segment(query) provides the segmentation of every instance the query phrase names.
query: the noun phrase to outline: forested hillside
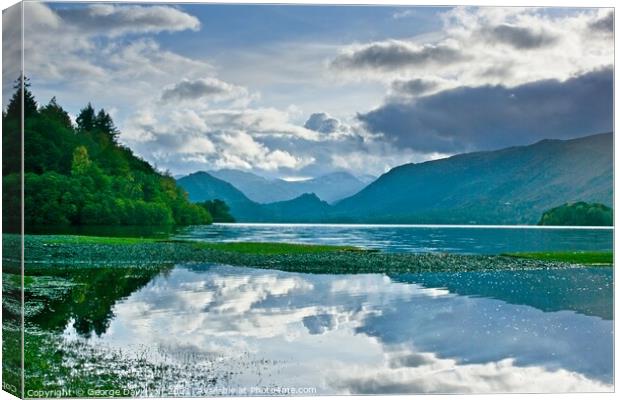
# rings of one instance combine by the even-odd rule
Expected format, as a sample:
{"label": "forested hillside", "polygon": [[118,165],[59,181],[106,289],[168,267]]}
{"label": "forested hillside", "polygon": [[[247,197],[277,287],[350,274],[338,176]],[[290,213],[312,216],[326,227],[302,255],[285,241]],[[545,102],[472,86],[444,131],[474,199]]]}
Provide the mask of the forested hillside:
{"label": "forested hillside", "polygon": [[[38,106],[26,82],[24,92],[24,142],[25,222],[26,228],[41,225],[182,225],[211,223],[211,217],[206,208],[190,203],[184,190],[178,186],[172,177],[158,172],[148,163],[133,154],[131,150],[118,142],[119,133],[108,113],[103,109],[96,111],[90,103],[81,110],[74,124],[66,111],[53,99],[45,106]],[[20,215],[20,198],[21,140],[20,135],[21,91],[18,84],[15,92],[3,114],[3,221],[5,230],[15,230],[18,226]]]}

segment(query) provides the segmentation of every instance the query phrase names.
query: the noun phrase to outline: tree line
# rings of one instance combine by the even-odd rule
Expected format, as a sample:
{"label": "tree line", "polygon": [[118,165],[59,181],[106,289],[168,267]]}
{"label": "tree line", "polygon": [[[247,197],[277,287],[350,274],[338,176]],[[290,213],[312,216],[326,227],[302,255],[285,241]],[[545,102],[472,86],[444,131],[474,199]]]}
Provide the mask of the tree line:
{"label": "tree line", "polygon": [[[44,225],[187,225],[212,223],[212,218],[206,206],[191,203],[186,193],[168,173],[161,173],[118,141],[119,132],[109,114],[103,109],[97,111],[89,102],[79,113],[74,124],[66,111],[52,98],[48,104],[39,106],[31,92],[26,78],[23,84],[24,139],[23,146],[24,180],[24,217],[26,227]],[[21,161],[22,154],[21,127],[22,81],[18,80],[16,90],[3,114],[3,223],[5,230],[15,230],[19,225],[21,202]]]}
{"label": "tree line", "polygon": [[553,208],[543,213],[538,225],[573,226],[613,226],[613,210],[605,205],[597,203],[576,202],[574,203],[567,203],[558,207]]}

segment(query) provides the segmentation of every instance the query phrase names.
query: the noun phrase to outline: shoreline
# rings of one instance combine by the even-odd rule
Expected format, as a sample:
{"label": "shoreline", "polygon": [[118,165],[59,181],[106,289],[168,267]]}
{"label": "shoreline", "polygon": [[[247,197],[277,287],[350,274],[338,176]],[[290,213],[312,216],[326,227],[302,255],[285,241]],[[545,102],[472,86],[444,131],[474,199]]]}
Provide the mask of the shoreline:
{"label": "shoreline", "polygon": [[[305,273],[347,274],[354,273],[405,273],[428,272],[457,272],[487,270],[507,270],[569,268],[588,266],[613,266],[613,252],[578,252],[503,254],[499,255],[467,255],[447,253],[387,253],[346,246],[307,245],[286,243],[224,242],[215,243],[194,241],[59,235],[25,235],[24,245],[26,257],[25,264],[27,273],[38,273],[52,266],[62,268],[132,267],[149,268],[182,263],[212,263]],[[20,235],[5,235],[3,239],[5,272],[18,271],[20,255],[5,251],[19,245]]]}
{"label": "shoreline", "polygon": [[370,229],[377,228],[410,228],[447,229],[529,229],[552,230],[613,230],[614,226],[580,226],[558,225],[500,225],[478,224],[395,224],[373,223],[301,223],[255,222],[236,222],[232,223],[226,222],[215,222],[211,225],[232,226],[242,226],[255,227],[259,226],[274,227],[284,227],[288,226],[303,227],[324,227],[345,228],[349,227],[356,228],[366,228]]}

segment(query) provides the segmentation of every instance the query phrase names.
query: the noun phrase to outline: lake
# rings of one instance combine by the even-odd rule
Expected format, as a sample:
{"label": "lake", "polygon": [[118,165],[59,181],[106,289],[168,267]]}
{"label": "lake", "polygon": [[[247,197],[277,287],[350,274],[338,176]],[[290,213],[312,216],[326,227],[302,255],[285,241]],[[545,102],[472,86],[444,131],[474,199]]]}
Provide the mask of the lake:
{"label": "lake", "polygon": [[176,238],[206,241],[215,241],[292,242],[318,244],[341,245],[350,245],[390,252],[447,252],[467,254],[499,254],[507,252],[527,252],[573,250],[611,250],[613,246],[613,229],[600,228],[488,227],[391,225],[287,224],[214,224],[210,226],[191,227],[176,234]]}
{"label": "lake", "polygon": [[[108,329],[99,336],[94,335],[86,341],[95,347],[177,370],[154,395],[254,394],[280,394],[291,390],[310,391],[304,394],[441,393],[613,391],[612,273],[608,267],[568,270],[415,274],[388,276],[376,274],[344,275],[313,275],[215,265],[180,265],[155,277],[149,284],[114,305]],[[68,344],[82,339],[70,323],[63,332]]]}
{"label": "lake", "polygon": [[[183,263],[154,269],[84,267],[70,273],[71,285],[62,280],[63,292],[41,308],[53,310],[31,320],[34,325],[61,337],[63,354],[76,353],[83,370],[106,371],[130,378],[131,395],[168,396],[262,395],[555,392],[613,391],[613,268],[605,267],[558,269],[342,275],[308,274],[207,263]],[[217,224],[186,229],[175,234],[174,238],[210,241],[268,241],[355,245],[390,252],[444,252],[483,254],[522,251],[573,250],[612,250],[613,230],[603,229],[552,229],[447,227]],[[39,276],[41,284],[54,286],[54,280]]]}

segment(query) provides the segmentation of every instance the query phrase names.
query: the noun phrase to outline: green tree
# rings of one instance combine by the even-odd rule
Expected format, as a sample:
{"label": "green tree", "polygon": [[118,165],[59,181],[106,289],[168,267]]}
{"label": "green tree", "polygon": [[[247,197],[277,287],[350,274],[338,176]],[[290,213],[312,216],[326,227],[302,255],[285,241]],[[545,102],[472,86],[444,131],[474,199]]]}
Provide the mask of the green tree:
{"label": "green tree", "polygon": [[577,202],[570,204],[568,203],[558,207],[549,210],[543,213],[538,225],[573,226],[613,226],[613,210],[605,205],[596,203]]}
{"label": "green tree", "polygon": [[95,111],[90,102],[89,102],[85,108],[81,109],[76,120],[78,131],[83,132],[90,132],[94,129],[95,125],[96,118]]}
{"label": "green tree", "polygon": [[[29,115],[24,121],[25,219],[26,229],[40,225],[182,225],[211,223],[211,216],[206,209],[190,202],[186,192],[180,188],[172,177],[157,172],[149,163],[133,154],[130,149],[116,142],[118,131],[109,114],[102,110],[96,114],[90,103],[80,111],[76,127],[71,123],[71,119],[54,98],[37,112],[35,101],[28,90]],[[21,203],[21,117],[13,108],[3,114],[3,194],[5,227],[10,226],[12,231],[19,230]],[[21,86],[13,97],[13,103],[17,105]]]}
{"label": "green tree", "polygon": [[73,175],[83,175],[87,173],[91,167],[92,163],[89,157],[87,148],[84,146],[79,146],[74,149],[73,155],[71,171]]}
{"label": "green tree", "polygon": [[21,155],[23,154],[22,143],[22,110],[25,124],[37,115],[37,104],[29,88],[30,84],[28,79],[21,76],[17,79],[14,87],[15,91],[10,100],[7,106],[6,112],[3,112],[2,128],[3,128],[2,140],[3,162],[3,176],[21,172]]}
{"label": "green tree", "polygon": [[224,201],[217,199],[203,202],[201,205],[203,207],[210,213],[212,217],[214,222],[235,222],[234,217],[230,213],[230,209],[228,205]]}
{"label": "green tree", "polygon": [[24,76],[23,80],[21,76],[15,81],[14,89],[16,90],[11,98],[7,107],[6,114],[6,118],[21,120],[22,102],[22,88],[23,90],[23,102],[24,118],[31,117],[37,113],[37,104],[34,97],[29,89],[30,85],[29,79]]}
{"label": "green tree", "polygon": [[50,120],[56,121],[58,123],[62,126],[67,129],[72,129],[73,127],[69,114],[60,106],[57,103],[55,95],[47,105],[41,108],[39,112],[43,116]]}
{"label": "green tree", "polygon": [[116,142],[119,134],[118,130],[115,126],[111,117],[103,108],[97,114],[94,120],[93,128],[98,131],[108,136],[112,142]]}

